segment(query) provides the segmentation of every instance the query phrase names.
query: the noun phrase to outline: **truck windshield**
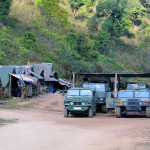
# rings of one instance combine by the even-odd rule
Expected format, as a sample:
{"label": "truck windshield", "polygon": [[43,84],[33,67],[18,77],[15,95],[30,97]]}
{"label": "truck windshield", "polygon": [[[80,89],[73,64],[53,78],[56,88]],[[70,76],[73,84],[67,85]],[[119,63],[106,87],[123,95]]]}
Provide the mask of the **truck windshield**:
{"label": "truck windshield", "polygon": [[80,96],[92,96],[92,91],[90,90],[80,90]]}
{"label": "truck windshield", "polygon": [[70,96],[79,96],[79,90],[68,90],[67,95]]}
{"label": "truck windshield", "polygon": [[119,92],[119,97],[133,97],[134,95],[132,91],[123,91]]}
{"label": "truck windshield", "polygon": [[127,85],[127,89],[130,90],[139,89],[139,87],[138,83],[128,83]]}
{"label": "truck windshield", "polygon": [[138,91],[140,92],[135,92],[135,97],[146,98],[146,97],[150,97],[149,92],[147,91],[140,91],[142,92]]}
{"label": "truck windshield", "polygon": [[100,91],[104,92],[105,90],[105,84],[101,83],[102,84],[96,83],[85,83],[84,82],[83,87],[88,88],[96,89],[96,91]]}
{"label": "truck windshield", "polygon": [[145,89],[147,87],[145,83],[141,83],[140,85],[140,89]]}

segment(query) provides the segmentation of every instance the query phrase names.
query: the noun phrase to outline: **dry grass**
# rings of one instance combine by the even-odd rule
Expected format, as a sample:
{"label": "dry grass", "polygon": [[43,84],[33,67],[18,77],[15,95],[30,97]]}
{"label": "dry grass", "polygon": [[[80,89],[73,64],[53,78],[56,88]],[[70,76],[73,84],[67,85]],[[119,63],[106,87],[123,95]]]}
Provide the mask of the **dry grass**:
{"label": "dry grass", "polygon": [[67,10],[68,14],[68,20],[73,26],[74,24],[74,26],[76,30],[76,32],[83,32],[83,31],[87,33],[88,31],[87,22],[86,21],[82,21],[74,18],[76,17],[74,16],[77,16],[81,14],[80,11],[77,11],[76,13],[72,11],[72,10],[67,0],[61,0],[59,4],[60,4],[60,5],[63,9]]}
{"label": "dry grass", "polygon": [[142,20],[142,22],[147,24],[150,25],[150,19],[146,18],[148,17],[144,17],[140,20]]}
{"label": "dry grass", "polygon": [[[19,20],[19,22],[25,25],[29,25],[36,21],[37,22],[43,22],[42,18],[44,18],[41,15],[39,10],[34,4],[34,0],[33,1],[29,0],[13,0],[13,2],[11,8],[11,15]],[[32,2],[33,4],[31,4]]]}

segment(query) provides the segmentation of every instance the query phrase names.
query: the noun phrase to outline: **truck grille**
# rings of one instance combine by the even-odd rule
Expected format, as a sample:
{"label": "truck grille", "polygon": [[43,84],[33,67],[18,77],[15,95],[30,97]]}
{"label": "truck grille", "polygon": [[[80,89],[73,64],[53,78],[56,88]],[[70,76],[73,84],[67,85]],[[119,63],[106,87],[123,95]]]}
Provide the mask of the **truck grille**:
{"label": "truck grille", "polygon": [[139,99],[128,99],[127,102],[127,110],[132,111],[138,111],[139,109]]}
{"label": "truck grille", "polygon": [[74,105],[82,105],[82,103],[80,102],[74,102]]}

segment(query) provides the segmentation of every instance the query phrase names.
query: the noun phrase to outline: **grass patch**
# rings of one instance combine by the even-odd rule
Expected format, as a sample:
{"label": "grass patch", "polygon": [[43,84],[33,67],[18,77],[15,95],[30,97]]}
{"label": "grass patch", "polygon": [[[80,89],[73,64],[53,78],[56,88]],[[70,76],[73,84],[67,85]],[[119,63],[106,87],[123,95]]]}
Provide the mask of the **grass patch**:
{"label": "grass patch", "polygon": [[3,106],[7,108],[12,109],[27,108],[32,108],[33,106],[39,104],[37,102],[33,102],[25,99],[13,99],[9,100],[5,103],[1,106]]}
{"label": "grass patch", "polygon": [[56,106],[57,106],[58,102],[51,102],[51,105]]}
{"label": "grass patch", "polygon": [[0,127],[5,125],[9,123],[14,123],[19,119],[9,119],[11,120],[0,119]]}
{"label": "grass patch", "polygon": [[150,142],[145,142],[143,143],[136,144],[139,146],[150,147]]}

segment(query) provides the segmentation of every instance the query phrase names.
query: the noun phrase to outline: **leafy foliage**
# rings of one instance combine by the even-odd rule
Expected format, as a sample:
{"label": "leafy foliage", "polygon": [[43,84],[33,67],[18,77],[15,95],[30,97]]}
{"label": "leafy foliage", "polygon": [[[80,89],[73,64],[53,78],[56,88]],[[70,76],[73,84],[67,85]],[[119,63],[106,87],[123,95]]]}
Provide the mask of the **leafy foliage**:
{"label": "leafy foliage", "polygon": [[80,6],[84,5],[84,0],[69,0],[69,2],[72,8],[75,9],[79,9]]}
{"label": "leafy foliage", "polygon": [[105,49],[106,51],[110,42],[110,35],[108,34],[109,33],[102,30],[101,29],[98,33],[97,40],[95,42],[95,46],[96,50],[101,51],[99,52],[103,52]]}
{"label": "leafy foliage", "polygon": [[107,30],[110,34],[112,36],[116,37],[120,37],[120,36],[124,35],[125,31],[126,31],[131,28],[132,22],[132,20],[134,20],[141,17],[145,15],[146,9],[141,5],[140,1],[120,0],[105,0],[107,1],[101,2],[99,3],[97,7],[97,17],[104,17],[108,19],[105,19],[104,23],[102,23],[102,28],[103,30]]}
{"label": "leafy foliage", "polygon": [[98,23],[96,15],[95,15],[89,20],[88,24],[88,27],[91,32],[94,32],[98,31],[98,24],[100,23]]}
{"label": "leafy foliage", "polygon": [[37,0],[36,3],[41,9],[42,12],[47,16],[47,15],[51,18],[54,24],[61,25],[65,25],[67,22],[68,15],[67,11],[60,7],[58,3],[58,1],[54,0]]}
{"label": "leafy foliage", "polygon": [[9,10],[12,2],[12,0],[1,0],[0,3],[0,21],[1,23],[5,23],[7,15],[9,14]]}
{"label": "leafy foliage", "polygon": [[[70,79],[73,71],[84,71],[95,72],[93,71],[102,72],[100,71],[115,72],[123,71],[132,72],[149,71],[150,67],[149,39],[150,35],[150,16],[148,10],[149,6],[147,0],[95,0],[66,0],[68,1],[60,0],[36,0],[35,5],[24,0],[20,0],[18,4],[17,1],[13,1],[10,15],[8,9],[4,16],[0,8],[0,19],[7,22],[0,27],[0,64],[9,65],[20,65],[25,64],[29,61],[48,62],[53,62],[56,70],[57,70],[60,77],[64,77]],[[75,19],[83,15],[84,19]],[[30,18],[30,22],[26,22],[26,18]],[[20,8],[15,6],[17,5],[21,7],[19,12],[16,11]],[[76,13],[71,13],[74,9]],[[49,48],[51,44],[53,48]],[[25,12],[23,17],[22,12]]]}

